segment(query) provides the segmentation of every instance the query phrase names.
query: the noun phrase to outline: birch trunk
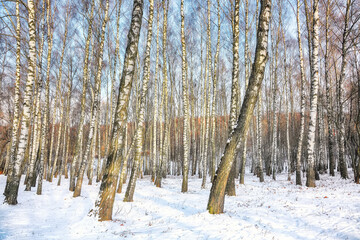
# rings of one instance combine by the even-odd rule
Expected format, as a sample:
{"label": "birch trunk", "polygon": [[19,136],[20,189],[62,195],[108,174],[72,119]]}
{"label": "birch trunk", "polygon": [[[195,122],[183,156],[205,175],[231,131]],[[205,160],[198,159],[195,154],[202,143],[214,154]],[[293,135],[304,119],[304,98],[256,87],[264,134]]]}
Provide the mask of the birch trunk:
{"label": "birch trunk", "polygon": [[223,212],[224,206],[225,188],[234,159],[237,145],[241,141],[243,142],[250,124],[251,118],[259,93],[264,75],[265,67],[267,60],[268,53],[267,52],[269,23],[271,14],[271,0],[262,0],[261,5],[257,35],[257,39],[254,63],[253,63],[249,80],[249,85],[246,91],[244,99],[236,127],[230,135],[229,140],[225,147],[224,154],[222,158],[218,169],[216,173],[210,193],[207,209],[212,214],[218,214]]}
{"label": "birch trunk", "polygon": [[338,92],[339,107],[338,111],[339,115],[339,157],[340,172],[341,178],[346,179],[348,178],[347,165],[345,157],[345,123],[344,112],[343,108],[345,101],[344,91],[345,87],[344,80],[345,82],[346,74],[347,59],[349,29],[348,29],[350,10],[351,0],[347,0],[345,17],[344,22],[344,27],[342,39],[342,43],[341,56],[342,60]]}
{"label": "birch trunk", "polygon": [[257,154],[258,160],[258,174],[260,182],[264,182],[263,164],[262,153],[262,113],[261,108],[262,100],[261,93],[261,89],[260,89],[258,102],[257,107],[257,136],[258,156]]}
{"label": "birch trunk", "polygon": [[38,184],[37,190],[37,194],[40,195],[42,194],[42,181],[46,173],[47,151],[48,151],[47,147],[48,143],[47,139],[48,127],[49,114],[50,102],[50,66],[52,50],[53,40],[52,22],[51,19],[50,3],[51,2],[47,1],[48,4],[47,9],[47,20],[48,40],[47,38],[48,43],[47,64],[46,76],[45,95],[45,107],[42,114],[43,116],[43,120],[41,132],[41,145],[40,166]]}
{"label": "birch trunk", "polygon": [[105,169],[101,184],[98,198],[95,203],[95,208],[89,212],[97,217],[99,221],[112,220],[112,213],[117,181],[121,165],[116,156],[118,149],[122,149],[124,146],[124,132],[127,119],[127,112],[132,83],[135,67],[135,62],[138,50],[138,45],[142,20],[143,10],[143,0],[134,0],[131,22],[128,37],[127,47],[126,49],[122,77],[120,82],[118,98],[116,109],[116,114],[114,120],[109,150]]}
{"label": "birch trunk", "polygon": [[[248,21],[249,5],[248,0],[245,0],[245,45],[244,52],[245,72],[245,92],[248,84],[249,74],[249,52],[248,41],[249,25]],[[246,165],[247,149],[247,137],[245,137],[244,146],[243,144],[240,166],[241,166],[240,171],[240,178],[239,180],[240,184],[244,184],[245,170]],[[239,100],[240,98],[240,89],[239,87]],[[238,105],[240,106],[240,101],[242,101],[240,99]],[[235,195],[235,191],[234,189],[234,194],[232,195]]]}
{"label": "birch trunk", "polygon": [[317,113],[318,95],[319,73],[318,71],[319,67],[318,62],[319,40],[319,0],[314,0],[313,5],[313,24],[312,41],[311,72],[311,79],[310,102],[310,114],[308,135],[307,144],[307,150],[308,154],[307,163],[307,174],[306,187],[315,187],[315,159],[314,153],[315,149],[315,139],[316,125]]}
{"label": "birch trunk", "polygon": [[[160,30],[159,23],[159,7],[157,7],[157,23],[156,30],[157,28],[156,43],[156,64],[155,68],[154,85],[154,106],[153,127],[153,141],[152,164],[151,181],[154,182],[155,180],[156,170],[156,166],[158,157],[157,150],[158,150],[157,145],[157,132],[158,112],[158,75],[159,55],[160,50],[159,43],[159,34]],[[161,123],[160,126],[161,128]]]}
{"label": "birch trunk", "polygon": [[140,99],[139,108],[138,125],[136,130],[135,151],[135,156],[134,156],[132,169],[129,181],[125,195],[124,202],[132,202],[135,189],[138,169],[140,167],[141,157],[144,141],[144,127],[145,121],[144,117],[145,111],[146,97],[150,75],[150,56],[152,36],[153,11],[153,0],[150,0],[149,12],[148,27],[147,39],[146,43],[144,71],[144,77],[143,82]]}
{"label": "birch trunk", "polygon": [[[229,137],[232,135],[236,126],[237,109],[238,101],[239,90],[238,86],[239,70],[239,9],[240,1],[236,0],[235,5],[232,31],[233,29],[233,60],[232,81],[230,107],[229,131]],[[235,188],[235,184],[234,180],[236,172],[236,163],[232,165],[232,160],[230,166],[232,167],[231,172],[229,169],[230,177],[228,174],[226,177],[227,184],[226,185],[226,193],[230,196],[236,196]],[[213,187],[216,182],[214,178]],[[215,178],[217,174],[216,172]],[[210,198],[209,201],[210,203]]]}
{"label": "birch trunk", "polygon": [[126,184],[126,175],[128,164],[128,162],[129,156],[132,151],[134,143],[134,141],[132,142],[130,147],[129,149],[127,148],[128,142],[128,130],[127,123],[125,127],[125,132],[124,149],[122,153],[123,154],[122,157],[123,165],[120,173],[119,182],[118,186],[117,193],[121,193],[122,191],[122,186],[125,182]]}
{"label": "birch trunk", "polygon": [[209,132],[210,120],[210,83],[212,76],[212,71],[211,73],[212,65],[212,53],[211,49],[212,45],[211,40],[211,32],[210,28],[211,20],[210,10],[211,6],[210,4],[210,0],[208,0],[207,3],[207,34],[208,38],[207,45],[207,54],[205,72],[205,90],[204,88],[205,94],[203,95],[207,97],[204,98],[205,103],[204,104],[204,119],[205,123],[204,128],[205,132],[204,133],[204,144],[202,164],[203,166],[202,180],[202,184],[201,188],[205,188],[206,184],[208,165],[207,161],[208,159]]}
{"label": "birch trunk", "polygon": [[[24,160],[25,149],[28,138],[28,132],[30,117],[31,98],[34,79],[35,78],[36,58],[36,45],[35,10],[34,2],[30,0],[28,2],[28,7],[29,15],[28,19],[29,27],[29,45],[28,68],[28,72],[24,96],[23,111],[23,118],[21,122],[20,133],[18,148],[15,159],[14,158],[13,168],[10,175],[8,173],[5,191],[5,203],[12,205],[16,205],[19,186],[21,175],[21,165]],[[17,1],[17,10],[19,7]]]}
{"label": "birch trunk", "polygon": [[324,58],[325,70],[326,94],[327,114],[328,137],[328,152],[329,166],[329,170],[330,176],[335,176],[335,172],[334,171],[335,167],[334,144],[334,140],[333,133],[334,129],[333,124],[333,110],[331,98],[331,87],[332,85],[331,80],[331,76],[329,76],[329,70],[330,72],[329,63],[329,56],[330,48],[329,43],[330,45],[329,39],[330,23],[329,25],[330,6],[330,2],[329,0],[327,2],[326,11],[326,15],[325,38],[325,54]]}
{"label": "birch trunk", "polygon": [[[167,74],[166,42],[167,40],[167,21],[168,7],[166,6],[166,2],[163,2],[164,15],[163,26],[163,83],[162,96],[159,114],[161,120],[164,113],[164,126],[160,130],[160,138],[165,140],[161,141],[160,139],[160,153],[161,154],[160,159],[159,165],[157,170],[155,182],[156,187],[161,187],[161,183],[163,174],[163,169],[166,164],[166,160],[168,152],[166,148],[167,144],[168,126],[167,128],[168,123],[167,112],[168,99],[167,82],[168,81]],[[163,133],[165,132],[163,137]]]}
{"label": "birch trunk", "polygon": [[182,187],[181,192],[188,192],[188,182],[189,160],[189,123],[190,125],[189,118],[189,105],[188,90],[188,86],[186,66],[186,47],[185,43],[184,18],[184,0],[181,0],[181,7],[180,11],[181,17],[181,33],[182,55],[182,77],[183,99],[184,122],[183,135],[184,152],[183,167],[183,176]]}
{"label": "birch trunk", "polygon": [[28,168],[25,182],[26,186],[25,191],[30,191],[32,186],[33,187],[36,183],[35,163],[38,154],[38,150],[40,145],[40,137],[41,131],[40,133],[41,125],[41,113],[40,109],[41,93],[42,85],[41,72],[42,59],[41,61],[43,49],[44,35],[43,35],[40,41],[40,46],[39,61],[40,69],[38,78],[36,82],[35,83],[35,90],[34,99],[35,103],[34,110],[34,117],[33,115],[34,120],[33,135],[32,147],[30,157],[30,162]]}
{"label": "birch trunk", "polygon": [[[272,166],[272,176],[273,180],[276,180],[277,166],[277,161],[278,145],[277,147],[278,139],[278,116],[279,108],[277,100],[278,100],[278,81],[277,77],[278,73],[278,50],[280,39],[280,24],[277,31],[275,49],[275,61],[274,71],[273,94],[273,111],[272,142],[272,154],[271,158]],[[281,10],[278,11],[281,12]]]}
{"label": "birch trunk", "polygon": [[[16,0],[16,17],[17,21],[16,30],[16,66],[15,79],[15,83],[14,90],[15,88],[14,99],[14,107],[13,118],[12,131],[10,145],[10,150],[9,157],[7,162],[8,164],[6,170],[7,175],[11,175],[15,161],[17,145],[18,141],[18,132],[20,120],[19,109],[20,101],[19,103],[20,97],[20,70],[21,64],[20,66],[21,52],[21,23],[20,19],[19,0]],[[8,193],[5,187],[4,195],[6,196]]]}
{"label": "birch trunk", "polygon": [[96,121],[94,131],[94,137],[93,137],[90,149],[91,152],[89,158],[90,156],[88,167],[89,174],[88,177],[88,185],[92,185],[93,173],[94,171],[93,164],[96,153],[96,143],[97,137],[101,136],[99,134],[101,129],[100,128],[100,124],[99,120],[101,111],[98,108],[96,115]]}
{"label": "birch trunk", "polygon": [[[211,59],[210,55],[212,51],[208,50],[207,57],[207,61],[206,65],[208,66],[206,71],[205,80],[206,82],[204,91],[206,91],[205,96],[206,94],[205,103],[205,113],[204,118],[205,122],[204,131],[205,129],[204,136],[204,142],[203,157],[202,164],[203,170],[202,175],[202,183],[201,187],[203,190],[206,186],[206,182],[208,169],[207,165],[208,153],[209,135],[210,115],[210,84],[211,72],[210,67],[211,63]],[[208,44],[208,49],[210,48],[210,41]]]}
{"label": "birch trunk", "polygon": [[284,48],[284,76],[285,84],[286,104],[286,113],[285,111],[286,119],[286,147],[287,157],[286,162],[288,174],[288,181],[291,181],[291,168],[290,164],[291,160],[291,155],[290,150],[291,152],[290,141],[290,127],[289,108],[289,102],[290,102],[288,89],[291,84],[290,79],[288,76],[287,60],[286,51],[286,44],[284,32],[283,27],[281,22],[282,35]]}
{"label": "birch trunk", "polygon": [[302,185],[301,176],[301,168],[302,150],[304,134],[305,126],[305,75],[304,64],[302,48],[301,36],[300,19],[299,14],[300,16],[300,0],[297,0],[297,34],[299,50],[300,69],[301,77],[301,108],[300,112],[301,116],[300,121],[300,130],[298,144],[297,148],[296,163],[296,185]]}

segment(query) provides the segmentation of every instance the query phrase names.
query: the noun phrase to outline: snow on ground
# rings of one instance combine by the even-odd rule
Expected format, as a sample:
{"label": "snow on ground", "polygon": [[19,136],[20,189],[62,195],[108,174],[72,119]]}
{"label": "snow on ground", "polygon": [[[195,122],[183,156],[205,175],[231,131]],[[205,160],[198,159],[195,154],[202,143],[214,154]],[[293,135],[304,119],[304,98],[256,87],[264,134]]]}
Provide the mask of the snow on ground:
{"label": "snow on ground", "polygon": [[[99,190],[99,183],[88,187],[86,179],[83,185],[82,196],[74,199],[68,189],[68,183],[67,179],[62,182],[62,186],[56,186],[56,179],[52,183],[44,182],[42,196],[37,196],[35,187],[31,192],[23,192],[24,186],[20,186],[18,205],[12,206],[0,204],[0,239],[139,239],[299,239],[360,239],[360,186],[355,184],[350,180],[342,180],[338,177],[333,178],[323,175],[321,181],[317,181],[317,187],[312,189],[286,181],[286,175],[278,175],[278,180],[274,181],[267,177],[265,183],[259,183],[257,178],[248,173],[245,178],[245,185],[236,185],[237,197],[226,197],[225,204],[225,213],[220,215],[210,215],[206,210],[207,202],[211,185],[208,181],[207,189],[201,189],[201,179],[195,178],[189,178],[189,192],[184,194],[180,192],[181,186],[181,177],[169,177],[163,180],[163,188],[156,188],[150,181],[148,176],[138,180],[133,203],[122,203],[124,193],[117,195],[114,206],[113,221],[107,222],[98,222],[92,217],[86,216],[93,206]],[[0,191],[3,191],[6,180],[5,176],[0,175]],[[1,195],[0,202],[5,199]]]}

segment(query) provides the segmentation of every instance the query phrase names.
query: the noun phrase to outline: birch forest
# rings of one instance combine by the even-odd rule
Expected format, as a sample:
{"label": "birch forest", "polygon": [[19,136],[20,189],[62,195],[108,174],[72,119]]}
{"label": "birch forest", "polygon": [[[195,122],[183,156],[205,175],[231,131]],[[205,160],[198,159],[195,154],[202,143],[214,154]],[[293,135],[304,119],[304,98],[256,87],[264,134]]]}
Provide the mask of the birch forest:
{"label": "birch forest", "polygon": [[0,211],[0,239],[160,239],[250,239],[345,239],[360,239],[360,227],[358,223],[360,170],[360,1],[355,0],[50,0],[0,0],[0,189],[2,193]]}

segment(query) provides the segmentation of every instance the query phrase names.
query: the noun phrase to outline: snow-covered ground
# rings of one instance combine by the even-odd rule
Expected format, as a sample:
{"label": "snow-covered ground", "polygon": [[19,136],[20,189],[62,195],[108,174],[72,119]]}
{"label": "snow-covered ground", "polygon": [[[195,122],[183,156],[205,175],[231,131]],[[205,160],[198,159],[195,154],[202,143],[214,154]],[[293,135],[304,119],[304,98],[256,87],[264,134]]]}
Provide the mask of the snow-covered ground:
{"label": "snow-covered ground", "polygon": [[[206,189],[201,189],[201,180],[197,178],[189,178],[189,192],[185,194],[181,193],[181,177],[169,177],[163,180],[163,188],[155,188],[147,176],[138,180],[133,203],[122,203],[124,193],[118,194],[114,206],[113,221],[107,222],[99,222],[86,215],[93,206],[99,190],[99,183],[88,187],[86,179],[83,184],[82,197],[72,198],[72,193],[68,191],[68,181],[63,179],[62,186],[56,186],[57,181],[43,183],[43,196],[37,196],[35,187],[31,192],[24,192],[24,186],[20,186],[18,205],[14,206],[0,204],[0,239],[125,239],[284,239],[360,239],[360,186],[355,184],[350,180],[342,180],[338,177],[332,178],[325,175],[321,176],[322,180],[317,182],[317,187],[312,189],[297,186],[292,182],[286,181],[286,175],[278,175],[278,180],[274,181],[267,177],[265,183],[259,183],[256,177],[248,173],[245,179],[246,185],[236,185],[237,197],[226,197],[225,204],[225,213],[220,215],[211,215],[205,210],[211,185],[209,182]],[[3,192],[6,179],[2,174],[0,180],[0,191]],[[0,196],[0,201],[3,202],[4,196]]]}

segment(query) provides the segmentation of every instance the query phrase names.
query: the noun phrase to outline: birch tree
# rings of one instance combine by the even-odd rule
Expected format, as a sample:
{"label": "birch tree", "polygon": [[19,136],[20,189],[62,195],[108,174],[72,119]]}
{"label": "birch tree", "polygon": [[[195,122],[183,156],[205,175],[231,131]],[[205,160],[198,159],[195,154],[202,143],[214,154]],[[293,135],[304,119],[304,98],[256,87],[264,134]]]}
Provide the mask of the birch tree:
{"label": "birch tree", "polygon": [[352,0],[347,0],[346,5],[346,10],[344,18],[344,26],[341,43],[341,57],[342,61],[341,65],[340,76],[338,86],[338,101],[339,101],[338,105],[339,133],[338,139],[339,145],[339,159],[340,171],[341,177],[345,179],[348,178],[347,167],[344,150],[345,146],[345,128],[344,109],[343,111],[345,100],[344,91],[345,85],[344,83],[346,75],[347,57],[349,41],[349,28],[348,30],[349,24],[349,17],[351,4]]}
{"label": "birch tree", "polygon": [[[236,126],[237,109],[238,103],[239,88],[237,87],[238,83],[239,73],[239,9],[240,1],[236,0],[235,3],[233,22],[232,31],[233,29],[233,62],[232,79],[231,96],[230,105],[229,130],[229,136],[231,136]],[[231,164],[232,168],[230,172],[230,177],[226,177],[227,180],[226,191],[228,195],[233,196],[235,195],[235,183],[234,181],[236,169],[235,170],[236,164]],[[213,187],[215,182],[213,181]]]}
{"label": "birch tree", "polygon": [[218,28],[216,51],[214,59],[213,83],[213,90],[212,111],[212,134],[211,138],[212,148],[212,164],[211,181],[214,178],[216,169],[216,133],[215,135],[216,129],[216,110],[217,90],[218,70],[218,63],[220,47],[220,35],[221,31],[220,10],[220,2],[221,1],[217,0],[217,4]]}
{"label": "birch tree", "polygon": [[[28,137],[29,123],[30,119],[31,99],[33,84],[35,79],[36,57],[36,43],[35,12],[35,6],[33,0],[28,0],[28,8],[29,14],[28,18],[29,28],[29,43],[28,66],[28,72],[24,95],[23,112],[23,116],[20,127],[20,133],[17,153],[16,153],[12,169],[10,174],[8,174],[6,183],[5,192],[5,202],[11,205],[17,205],[17,200],[18,192],[21,175],[21,165],[24,160],[25,150]],[[19,11],[19,4],[17,1],[17,11]]]}
{"label": "birch tree", "polygon": [[144,116],[145,112],[146,96],[148,88],[148,85],[150,77],[150,56],[152,36],[152,30],[154,1],[150,0],[148,26],[148,30],[147,37],[145,54],[144,75],[143,83],[140,98],[138,120],[138,125],[136,130],[135,143],[135,156],[134,156],[132,169],[129,181],[125,195],[124,202],[132,202],[136,184],[137,175],[141,160],[141,156],[143,148],[144,140]]}
{"label": "birch tree", "polygon": [[305,125],[305,79],[304,64],[302,48],[301,36],[300,19],[299,14],[300,16],[300,0],[297,0],[297,9],[296,13],[297,23],[297,33],[299,52],[300,67],[301,79],[301,108],[300,112],[301,116],[300,121],[300,130],[298,144],[297,148],[296,165],[296,185],[302,185],[301,176],[301,166],[302,150],[304,133]]}
{"label": "birch tree", "polygon": [[[16,151],[18,131],[18,126],[20,122],[19,110],[20,92],[20,70],[21,64],[20,66],[21,54],[21,28],[19,0],[17,0],[16,3],[16,63],[15,82],[14,87],[15,91],[14,96],[14,104],[13,119],[11,136],[10,145],[10,151],[8,161],[8,170],[7,175],[11,175],[15,161]],[[6,196],[8,193],[5,187],[4,195]]]}
{"label": "birch tree", "polygon": [[153,127],[153,145],[152,160],[152,164],[151,181],[154,182],[155,180],[156,170],[156,166],[158,157],[157,150],[158,150],[157,145],[157,136],[158,108],[158,75],[159,55],[160,50],[159,41],[159,34],[160,30],[159,23],[159,14],[160,16],[159,5],[161,4],[158,4],[157,11],[157,23],[156,30],[157,28],[156,41],[156,59],[155,66],[154,87],[154,101],[153,106],[154,104]]}
{"label": "birch tree", "polygon": [[186,61],[186,56],[185,33],[184,28],[185,22],[184,24],[185,19],[184,12],[184,0],[181,0],[181,7],[180,11],[181,17],[181,34],[182,56],[182,77],[183,99],[184,122],[183,137],[184,150],[183,169],[183,176],[181,192],[188,192],[188,181],[189,161],[189,123],[190,125],[189,118],[189,108],[188,87]]}
{"label": "birch tree", "polygon": [[163,169],[166,164],[168,151],[167,147],[168,135],[168,118],[167,114],[168,98],[168,90],[167,83],[168,79],[166,50],[167,42],[167,23],[168,5],[169,1],[163,1],[164,20],[163,21],[163,60],[162,72],[163,76],[163,85],[161,101],[159,115],[161,121],[162,117],[162,114],[164,114],[164,126],[160,128],[160,139],[163,139],[163,141],[160,140],[160,160],[158,168],[156,175],[155,183],[156,187],[161,187],[161,183],[164,172]]}
{"label": "birch tree", "polygon": [[236,152],[236,148],[239,142],[243,142],[250,124],[251,118],[259,93],[264,75],[266,62],[267,62],[268,55],[267,51],[269,23],[271,14],[271,0],[262,0],[261,4],[257,34],[257,40],[256,45],[255,58],[253,63],[249,80],[249,85],[246,91],[244,99],[236,127],[229,137],[229,140],[225,148],[224,153],[217,171],[211,188],[207,209],[212,214],[218,214],[223,212],[224,206],[225,188],[234,159]]}
{"label": "birch tree", "polygon": [[334,132],[333,123],[333,119],[332,117],[333,113],[333,109],[331,99],[331,77],[329,73],[330,69],[329,65],[330,43],[329,36],[330,38],[330,21],[329,23],[330,9],[331,11],[330,4],[331,6],[330,0],[328,0],[326,4],[326,11],[325,34],[325,50],[324,61],[325,73],[326,93],[327,115],[328,137],[328,150],[329,168],[329,172],[330,176],[335,176],[335,171],[334,173],[335,165],[334,147],[334,143],[333,130]]}
{"label": "birch tree", "polygon": [[313,18],[312,37],[311,73],[311,79],[310,102],[310,114],[308,135],[307,144],[307,150],[308,154],[307,161],[307,172],[306,187],[315,187],[315,159],[314,155],[315,147],[315,136],[316,128],[317,110],[318,98],[319,68],[318,58],[319,44],[319,0],[314,0],[313,5]]}
{"label": "birch tree", "polygon": [[138,45],[143,13],[143,0],[134,0],[133,8],[128,38],[127,46],[125,54],[123,71],[120,83],[117,103],[115,113],[115,115],[106,165],[103,178],[101,184],[98,198],[95,203],[95,208],[89,212],[90,214],[96,216],[99,221],[112,220],[112,213],[117,181],[120,169],[120,163],[116,155],[118,149],[122,149],[124,145],[124,132],[128,114],[127,112],[133,77],[135,68],[135,63],[138,50]]}

